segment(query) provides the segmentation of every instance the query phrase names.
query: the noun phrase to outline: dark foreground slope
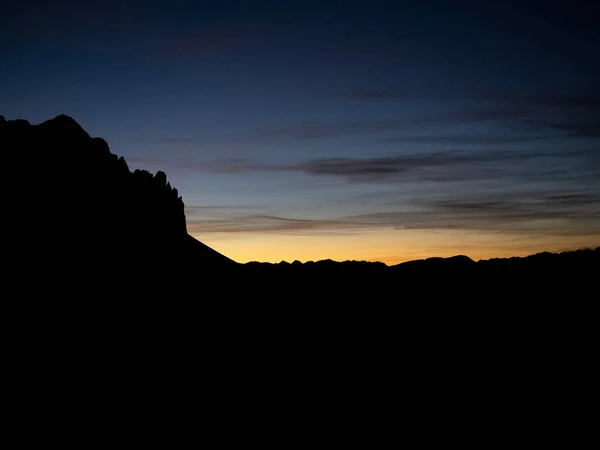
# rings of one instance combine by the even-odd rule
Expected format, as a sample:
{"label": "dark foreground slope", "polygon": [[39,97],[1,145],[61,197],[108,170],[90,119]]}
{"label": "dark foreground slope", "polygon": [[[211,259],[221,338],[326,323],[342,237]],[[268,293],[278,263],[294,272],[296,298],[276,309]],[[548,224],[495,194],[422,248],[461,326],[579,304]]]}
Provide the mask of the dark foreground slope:
{"label": "dark foreground slope", "polygon": [[523,306],[539,302],[548,304],[558,299],[564,302],[595,299],[595,279],[600,270],[600,248],[555,253],[546,252],[524,257],[502,258],[486,260],[476,262],[465,256],[457,256],[449,258],[433,258],[411,261],[393,266],[361,261],[334,262],[329,260],[304,263],[299,262],[274,264],[253,262],[244,265],[245,274],[252,280],[271,280],[263,284],[264,296],[284,302],[296,301],[300,305],[309,303],[317,308],[327,302],[341,306],[355,305],[359,309],[367,304],[376,309],[402,308],[435,303],[456,308],[469,302],[476,302],[479,306],[518,303]]}
{"label": "dark foreground slope", "polygon": [[[322,261],[302,264],[237,264],[187,235],[182,200],[162,172],[129,171],[126,162],[111,153],[103,139],[91,138],[72,118],[62,116],[35,126],[23,121],[0,121],[0,148],[4,162],[3,171],[3,292],[0,315],[5,339],[4,363],[18,382],[6,386],[18,394],[19,405],[51,419],[65,406],[89,423],[93,421],[80,405],[96,410],[102,426],[116,415],[127,414],[121,422],[132,423],[131,403],[162,418],[165,411],[179,411],[195,419],[192,406],[228,424],[226,417],[233,411],[252,418],[273,399],[276,415],[288,418],[280,404],[313,412],[327,411],[326,424],[332,421],[331,405],[358,418],[380,410],[389,424],[391,405],[401,405],[409,416],[422,417],[423,410],[442,410],[441,415],[452,417],[473,398],[471,409],[489,423],[489,415],[479,413],[486,404],[499,411],[504,403],[510,411],[498,423],[518,412],[517,402],[524,398],[551,411],[558,401],[557,387],[565,383],[577,389],[590,371],[586,366],[593,356],[599,249],[556,255],[544,254],[522,259],[474,262],[465,257],[426,260],[388,267],[380,263]],[[482,429],[479,425],[462,420],[461,427]],[[521,423],[531,426],[529,408]],[[177,405],[159,406],[167,398]],[[76,398],[75,406],[68,406],[69,396]],[[424,420],[426,436],[433,428]]]}

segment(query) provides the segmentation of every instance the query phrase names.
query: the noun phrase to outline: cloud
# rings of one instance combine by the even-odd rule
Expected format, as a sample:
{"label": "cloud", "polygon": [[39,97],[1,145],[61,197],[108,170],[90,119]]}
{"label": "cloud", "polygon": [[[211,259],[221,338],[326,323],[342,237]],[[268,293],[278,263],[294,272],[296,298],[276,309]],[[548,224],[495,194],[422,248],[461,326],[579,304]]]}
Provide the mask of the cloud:
{"label": "cloud", "polygon": [[[323,176],[335,177],[358,183],[398,183],[398,192],[378,193],[367,201],[361,197],[350,198],[343,204],[349,208],[363,208],[367,205],[372,212],[367,214],[337,216],[315,219],[309,216],[292,218],[276,214],[249,214],[241,209],[221,212],[214,210],[211,219],[195,218],[190,226],[195,233],[351,234],[382,229],[415,230],[440,230],[497,233],[526,236],[550,235],[555,236],[588,236],[595,240],[600,234],[600,153],[593,148],[567,151],[505,151],[483,152],[449,151],[433,153],[415,153],[385,157],[359,158],[321,158],[288,165],[272,165],[244,160],[226,160],[217,165],[221,173],[236,173],[248,171],[298,171],[315,177]],[[501,182],[467,192],[453,189],[446,184],[423,191],[413,191],[412,198],[399,189],[405,181],[432,181],[441,182],[468,181],[494,178]]]}
{"label": "cloud", "polygon": [[274,165],[248,159],[244,158],[224,158],[211,161],[198,165],[199,168],[207,170],[213,173],[224,174],[234,174],[251,172],[270,171],[293,170],[293,166],[281,165]]}
{"label": "cloud", "polygon": [[600,204],[600,195],[592,194],[562,194],[558,195],[551,195],[545,198],[555,205],[579,206],[584,205],[596,205]]}
{"label": "cloud", "polygon": [[[588,138],[600,138],[600,93],[596,91],[581,92],[577,94],[519,95],[507,93],[477,93],[469,95],[452,93],[440,90],[433,92],[420,91],[414,92],[398,88],[354,88],[343,93],[343,98],[370,101],[376,100],[399,101],[438,100],[442,108],[446,100],[474,102],[480,106],[460,109],[449,113],[442,113],[428,118],[412,119],[395,129],[397,130],[413,127],[430,129],[434,127],[482,123],[512,125],[504,128],[502,136],[497,136],[496,140],[510,142],[529,138],[520,134],[515,135],[509,130],[521,130],[535,133],[534,138],[539,138],[541,133],[544,136]],[[494,134],[486,142],[484,136],[464,135],[455,137],[433,136],[429,132],[425,135],[408,138],[398,137],[396,141],[408,140],[426,142],[443,142],[450,139],[458,144],[481,143],[495,143]]]}
{"label": "cloud", "polygon": [[484,102],[489,102],[493,104],[508,104],[524,106],[530,108],[539,108],[555,107],[567,109],[594,110],[600,109],[600,92],[590,90],[573,94],[565,94],[555,93],[544,95],[519,95],[506,92],[499,92],[478,90],[470,93],[438,87],[432,87],[425,89],[420,87],[408,89],[400,87],[356,87],[342,91],[336,94],[346,99],[370,101],[375,100],[394,100],[398,101],[411,100],[466,100]]}
{"label": "cloud", "polygon": [[294,171],[313,176],[326,176],[342,178],[353,183],[391,183],[407,181],[428,181],[447,182],[511,178],[515,181],[520,180],[542,180],[547,177],[560,180],[593,178],[600,175],[600,153],[592,149],[565,151],[519,151],[515,150],[477,151],[454,150],[431,153],[414,153],[382,157],[360,158],[321,158],[293,164],[271,164],[245,159],[226,159],[209,162],[204,165],[204,169],[214,173],[233,174],[252,172],[271,172]]}
{"label": "cloud", "polygon": [[[245,135],[237,138],[240,142],[277,143],[292,140],[312,140],[396,131],[426,132],[429,136],[435,128],[475,124],[497,124],[504,121],[515,121],[536,118],[536,112],[531,103],[525,104],[504,101],[495,103],[491,106],[470,106],[459,109],[453,108],[448,109],[447,105],[440,104],[440,112],[429,115],[419,115],[353,120],[309,120],[287,123],[275,123],[257,127],[251,130]],[[505,135],[509,132],[503,129]]]}
{"label": "cloud", "polygon": [[[530,138],[559,136],[570,127],[578,132],[567,135],[597,136],[599,126],[597,98],[589,97],[508,98],[480,101],[480,105],[460,108],[451,108],[441,103],[439,112],[432,115],[339,121],[329,120],[312,120],[289,123],[277,123],[254,128],[245,135],[236,139],[241,142],[270,144],[294,140],[311,140],[399,131],[417,133],[412,139],[436,140],[435,131],[445,127],[460,127],[468,125],[484,125],[488,127],[489,138],[475,134],[461,134],[463,143],[473,139],[484,144],[496,141],[515,142]],[[524,130],[531,136],[523,136]]]}
{"label": "cloud", "polygon": [[595,119],[593,120],[581,120],[577,121],[573,120],[529,120],[525,122],[525,125],[531,128],[548,130],[552,132],[556,135],[561,135],[573,138],[600,138],[600,120]]}
{"label": "cloud", "polygon": [[440,144],[459,146],[466,146],[471,145],[482,146],[502,144],[509,144],[522,143],[531,141],[549,139],[548,135],[520,134],[513,134],[509,133],[499,134],[488,134],[468,134],[446,135],[430,135],[408,136],[403,136],[384,138],[379,141],[393,144],[400,143],[417,143]]}
{"label": "cloud", "polygon": [[[528,160],[536,155],[509,153],[486,154],[481,152],[475,153],[456,151],[423,154],[413,154],[359,159],[355,158],[326,158],[313,160],[301,165],[300,169],[311,175],[325,175],[342,177],[352,182],[387,181],[396,179],[400,176],[406,177],[422,170],[421,177],[429,178],[439,178],[439,181],[456,178],[456,176],[450,176],[449,172],[441,173],[436,177],[436,168],[442,167],[445,169],[456,168],[462,165],[470,165],[472,170],[473,164],[484,162],[510,162],[516,160]],[[487,171],[488,178],[492,174]]]}
{"label": "cloud", "polygon": [[351,220],[368,222],[375,225],[400,229],[481,231],[514,234],[549,235],[581,235],[600,236],[600,195],[588,193],[556,194],[542,191],[540,192],[523,192],[484,194],[470,194],[449,198],[423,198],[410,203],[419,210],[392,212],[380,212],[355,216]]}
{"label": "cloud", "polygon": [[252,215],[238,215],[231,217],[223,217],[216,219],[208,219],[196,218],[187,221],[188,233],[257,233],[280,234],[341,234],[348,231],[351,228],[361,227],[361,224],[351,225],[353,224],[342,219],[321,220],[290,218],[270,215],[250,214]]}
{"label": "cloud", "polygon": [[399,228],[414,229],[451,229],[485,231],[519,234],[562,235],[589,235],[600,236],[600,196],[596,194],[584,193],[550,195],[542,192],[528,193],[496,194],[486,194],[447,199],[427,199],[415,202],[427,211],[396,217],[396,224]]}
{"label": "cloud", "polygon": [[197,234],[212,233],[250,233],[312,235],[319,234],[336,235],[361,233],[370,230],[396,229],[401,230],[438,230],[498,233],[515,235],[580,236],[600,237],[600,195],[587,192],[575,192],[563,194],[548,191],[474,194],[442,198],[423,198],[408,202],[402,211],[383,211],[366,214],[320,219],[302,219],[263,214],[239,214],[208,219],[198,217],[188,221],[188,232]]}
{"label": "cloud", "polygon": [[216,212],[220,213],[224,211],[232,211],[237,212],[244,211],[261,208],[261,206],[257,205],[191,205],[187,206],[186,204],[185,210],[186,215],[192,215],[203,214],[212,212]]}

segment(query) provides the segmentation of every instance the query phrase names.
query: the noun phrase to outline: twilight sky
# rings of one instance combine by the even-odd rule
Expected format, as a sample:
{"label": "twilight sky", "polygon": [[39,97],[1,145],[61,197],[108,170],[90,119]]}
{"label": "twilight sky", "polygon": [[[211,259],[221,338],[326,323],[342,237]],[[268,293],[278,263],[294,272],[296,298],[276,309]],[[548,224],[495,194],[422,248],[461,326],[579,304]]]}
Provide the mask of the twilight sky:
{"label": "twilight sky", "polygon": [[163,170],[184,198],[189,234],[236,261],[378,260],[391,264],[418,258],[464,254],[476,259],[600,246],[600,8],[592,1],[235,1],[20,1],[0,6],[0,112],[7,120],[21,118],[36,124],[63,113],[75,118],[90,135],[105,138],[114,154],[125,157],[131,169]]}

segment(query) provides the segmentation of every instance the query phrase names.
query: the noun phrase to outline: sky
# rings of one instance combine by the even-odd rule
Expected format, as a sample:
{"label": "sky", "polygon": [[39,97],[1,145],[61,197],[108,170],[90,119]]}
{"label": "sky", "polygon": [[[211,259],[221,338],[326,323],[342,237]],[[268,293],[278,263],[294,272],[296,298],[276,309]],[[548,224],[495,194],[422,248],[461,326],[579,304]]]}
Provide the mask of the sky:
{"label": "sky", "polygon": [[591,1],[269,1],[32,1],[25,0],[0,6],[0,114],[7,119],[26,119],[35,125],[63,113],[72,117],[92,136],[105,138],[114,154],[125,157],[130,169],[162,170],[183,197],[189,234],[236,261],[378,260],[390,265],[412,259],[463,254],[476,260],[600,246],[600,7]]}

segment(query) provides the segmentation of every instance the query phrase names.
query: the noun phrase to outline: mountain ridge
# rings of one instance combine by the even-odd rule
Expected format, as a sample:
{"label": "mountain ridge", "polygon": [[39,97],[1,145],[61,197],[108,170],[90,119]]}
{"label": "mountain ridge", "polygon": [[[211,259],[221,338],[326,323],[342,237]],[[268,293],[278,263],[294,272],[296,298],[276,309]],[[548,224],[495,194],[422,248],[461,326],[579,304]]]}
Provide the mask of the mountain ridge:
{"label": "mountain ridge", "polygon": [[70,116],[60,115],[34,126],[25,120],[8,121],[0,116],[0,143],[6,167],[11,168],[4,177],[11,189],[6,197],[9,216],[8,229],[16,245],[8,250],[19,268],[35,271],[50,286],[67,286],[67,277],[79,279],[81,284],[108,285],[106,277],[114,278],[133,291],[143,279],[167,289],[179,276],[196,271],[208,272],[236,266],[236,262],[188,235],[183,201],[177,189],[171,186],[164,172],[151,173],[145,170],[130,171],[125,159],[112,153],[105,139],[92,137]]}
{"label": "mountain ridge", "polygon": [[443,264],[456,262],[468,265],[474,265],[486,263],[513,261],[519,261],[534,258],[563,255],[575,255],[581,252],[600,252],[600,247],[592,247],[594,246],[553,252],[544,251],[521,256],[495,257],[475,260],[465,255],[460,254],[446,257],[430,257],[404,261],[396,264],[387,264],[381,261],[351,260],[333,260],[329,259],[315,260],[310,260],[303,262],[296,260],[291,263],[285,260],[275,263],[255,260],[242,263],[244,265],[295,265],[299,266],[303,265],[320,264],[344,264],[383,265],[389,268],[404,267],[416,264],[442,263]]}
{"label": "mountain ridge", "polygon": [[[34,126],[25,120],[8,121],[0,115],[0,144],[8,168],[4,181],[9,180],[6,201],[9,213],[8,228],[11,240],[7,254],[14,264],[11,269],[17,274],[30,273],[40,280],[42,288],[79,295],[91,289],[110,295],[115,292],[135,298],[150,296],[220,300],[233,298],[236,302],[277,301],[290,297],[304,297],[308,302],[341,299],[387,298],[399,283],[406,292],[418,292],[426,287],[427,295],[442,295],[448,288],[469,296],[478,295],[480,284],[498,285],[497,291],[512,292],[524,284],[531,290],[541,290],[551,274],[553,283],[561,282],[564,288],[590,284],[589,274],[600,267],[600,248],[553,254],[545,252],[524,257],[498,258],[475,261],[464,255],[413,260],[389,266],[381,262],[323,260],[318,262],[238,263],[191,236],[187,231],[183,199],[161,170],[153,174],[145,170],[130,171],[125,159],[112,153],[105,139],[90,136],[72,117],[61,115]],[[187,284],[191,280],[200,284],[197,290]]]}

